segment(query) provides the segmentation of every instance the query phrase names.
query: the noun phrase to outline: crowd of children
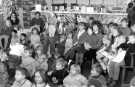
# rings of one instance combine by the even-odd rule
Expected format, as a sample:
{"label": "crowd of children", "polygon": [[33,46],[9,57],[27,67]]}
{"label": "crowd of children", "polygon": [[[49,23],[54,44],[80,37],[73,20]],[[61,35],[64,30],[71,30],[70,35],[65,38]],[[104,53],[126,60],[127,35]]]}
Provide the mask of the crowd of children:
{"label": "crowd of children", "polygon": [[[16,14],[14,13],[11,14],[11,17],[7,18],[6,23],[6,27],[0,33],[1,34],[0,45],[0,87],[115,87],[119,81],[120,66],[125,65],[129,65],[131,62],[131,53],[134,53],[135,49],[135,24],[132,24],[131,27],[128,27],[128,22],[126,18],[122,19],[120,24],[114,23],[112,22],[106,25],[104,25],[99,21],[92,18],[86,19],[84,17],[82,21],[73,24],[72,28],[70,23],[63,23],[57,19],[56,15],[52,14],[48,21],[46,20],[44,21],[40,16],[42,15],[38,12],[35,13],[35,18],[32,19],[31,24],[30,32],[26,33],[20,33],[21,30],[19,26],[19,21]],[[86,75],[86,71],[89,73]],[[132,85],[134,82],[132,80]]]}

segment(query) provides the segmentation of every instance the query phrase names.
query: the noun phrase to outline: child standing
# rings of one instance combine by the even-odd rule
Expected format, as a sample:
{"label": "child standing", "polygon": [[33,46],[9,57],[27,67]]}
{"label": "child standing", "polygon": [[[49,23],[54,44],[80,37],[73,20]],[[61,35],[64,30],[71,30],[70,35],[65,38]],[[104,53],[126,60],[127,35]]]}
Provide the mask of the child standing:
{"label": "child standing", "polygon": [[61,35],[59,40],[57,44],[56,45],[57,51],[55,49],[55,52],[58,52],[60,55],[61,56],[65,55],[64,54],[65,46],[65,36],[63,35]]}
{"label": "child standing", "polygon": [[35,27],[32,29],[32,33],[30,37],[31,45],[35,48],[37,48],[35,47],[41,43],[40,41],[40,37],[38,29]]}
{"label": "child standing", "polygon": [[47,31],[44,31],[41,35],[40,40],[41,38],[41,43],[43,46],[43,50],[44,48],[43,53],[46,54],[47,54],[49,47],[49,37],[47,33]]}
{"label": "child standing", "polygon": [[63,83],[65,87],[87,87],[87,79],[82,75],[80,73],[81,70],[79,65],[73,64],[70,69],[70,72],[68,76],[64,79]]}
{"label": "child standing", "polygon": [[28,80],[26,79],[27,75],[27,70],[24,68],[18,68],[17,70],[16,68],[15,79],[15,80],[12,86],[10,87],[31,87],[32,85],[32,83]]}
{"label": "child standing", "polygon": [[12,30],[11,42],[10,45],[13,45],[19,42],[19,37],[18,39],[17,31],[16,30]]}
{"label": "child standing", "polygon": [[73,44],[72,33],[69,33],[66,40],[65,47],[65,52],[63,53],[67,53],[73,46]]}

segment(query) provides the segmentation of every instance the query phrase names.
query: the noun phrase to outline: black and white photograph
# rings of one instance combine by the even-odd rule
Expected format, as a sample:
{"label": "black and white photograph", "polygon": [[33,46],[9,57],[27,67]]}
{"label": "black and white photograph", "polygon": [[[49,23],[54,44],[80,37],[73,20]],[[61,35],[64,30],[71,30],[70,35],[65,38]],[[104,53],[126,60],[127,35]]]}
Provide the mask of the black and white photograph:
{"label": "black and white photograph", "polygon": [[135,87],[135,0],[0,0],[0,87]]}

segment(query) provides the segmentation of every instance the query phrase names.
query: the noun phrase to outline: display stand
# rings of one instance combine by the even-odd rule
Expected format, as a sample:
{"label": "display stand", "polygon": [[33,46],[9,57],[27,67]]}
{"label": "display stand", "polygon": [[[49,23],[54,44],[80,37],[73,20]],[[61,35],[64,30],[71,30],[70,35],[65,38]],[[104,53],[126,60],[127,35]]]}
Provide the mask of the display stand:
{"label": "display stand", "polygon": [[[103,24],[107,24],[111,22],[120,23],[121,19],[125,17],[127,17],[127,13],[94,13],[96,12],[92,13],[80,12],[75,12],[61,11],[55,11],[53,12],[57,15],[60,15],[65,17],[65,21],[66,20],[73,22],[74,21],[71,21],[75,19],[75,15],[80,15],[86,17],[86,16],[90,17],[94,17],[97,21],[98,20],[102,21]],[[43,16],[44,15],[51,13],[50,12],[50,11],[43,11],[41,12]],[[32,11],[33,14],[35,11]],[[47,17],[49,17],[48,15]]]}

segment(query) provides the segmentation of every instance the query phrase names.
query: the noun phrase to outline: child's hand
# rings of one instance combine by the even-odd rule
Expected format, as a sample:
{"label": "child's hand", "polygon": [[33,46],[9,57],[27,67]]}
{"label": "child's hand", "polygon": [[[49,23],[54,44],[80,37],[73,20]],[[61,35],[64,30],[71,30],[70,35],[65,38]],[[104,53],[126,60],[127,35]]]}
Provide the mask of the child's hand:
{"label": "child's hand", "polygon": [[50,71],[47,73],[50,77],[52,75],[53,71]]}
{"label": "child's hand", "polygon": [[58,83],[58,79],[57,81],[56,77],[53,77],[52,79],[53,83]]}

